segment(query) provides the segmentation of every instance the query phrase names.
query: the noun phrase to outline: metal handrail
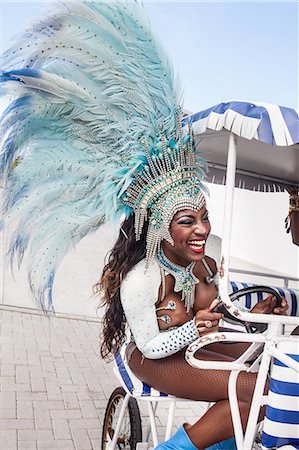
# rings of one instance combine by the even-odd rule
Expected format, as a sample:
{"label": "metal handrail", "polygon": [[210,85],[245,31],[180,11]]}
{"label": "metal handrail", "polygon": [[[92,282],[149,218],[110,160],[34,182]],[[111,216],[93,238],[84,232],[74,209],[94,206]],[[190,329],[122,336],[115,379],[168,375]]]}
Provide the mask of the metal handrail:
{"label": "metal handrail", "polygon": [[244,270],[240,269],[230,268],[229,271],[231,273],[238,273],[246,275],[251,275],[265,277],[283,280],[284,286],[286,289],[288,286],[289,281],[292,281],[299,282],[299,278],[290,276],[279,275],[277,274],[272,274],[264,272],[260,272],[249,270]]}

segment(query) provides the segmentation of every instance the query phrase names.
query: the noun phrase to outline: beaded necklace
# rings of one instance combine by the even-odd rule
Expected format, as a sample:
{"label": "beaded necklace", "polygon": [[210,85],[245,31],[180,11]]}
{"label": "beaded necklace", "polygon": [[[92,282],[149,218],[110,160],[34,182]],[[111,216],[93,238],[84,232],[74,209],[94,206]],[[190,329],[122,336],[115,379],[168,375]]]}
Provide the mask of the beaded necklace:
{"label": "beaded necklace", "polygon": [[190,263],[187,267],[180,266],[169,260],[165,254],[162,249],[157,253],[156,259],[159,265],[162,270],[164,279],[165,281],[166,272],[170,274],[174,277],[175,281],[174,291],[178,292],[182,291],[182,295],[181,300],[185,304],[187,314],[194,305],[195,297],[195,286],[200,282],[193,273],[193,269],[196,263],[194,261]]}

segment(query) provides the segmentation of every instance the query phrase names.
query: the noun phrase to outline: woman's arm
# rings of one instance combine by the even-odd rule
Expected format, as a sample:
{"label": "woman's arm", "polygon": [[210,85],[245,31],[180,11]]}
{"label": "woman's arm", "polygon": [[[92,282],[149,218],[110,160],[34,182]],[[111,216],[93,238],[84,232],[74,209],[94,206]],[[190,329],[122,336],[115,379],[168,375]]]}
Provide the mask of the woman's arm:
{"label": "woman's arm", "polygon": [[290,225],[290,229],[292,237],[292,240],[294,244],[299,246],[299,199],[298,190],[296,189],[288,189],[289,195],[290,193],[289,202],[289,216],[288,216]]}
{"label": "woman's arm", "polygon": [[158,292],[161,280],[159,268],[152,265],[146,272],[142,261],[136,265],[123,281],[121,287],[121,300],[127,322],[129,326],[137,347],[142,352],[145,357],[152,359],[157,359],[169,356],[184,348],[200,336],[193,319],[174,329],[161,332],[158,325],[155,306],[158,296]]}

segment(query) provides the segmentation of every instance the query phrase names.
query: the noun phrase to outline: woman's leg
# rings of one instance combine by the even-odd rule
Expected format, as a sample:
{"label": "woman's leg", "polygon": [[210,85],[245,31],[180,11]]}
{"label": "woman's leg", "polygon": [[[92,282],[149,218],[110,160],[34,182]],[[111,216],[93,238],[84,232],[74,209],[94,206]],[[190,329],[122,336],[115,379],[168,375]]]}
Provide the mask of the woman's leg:
{"label": "woman's leg", "polygon": [[[234,434],[230,408],[228,398],[221,400],[216,400],[215,404],[192,426],[187,426],[186,430],[191,440],[198,448],[203,449],[214,443],[230,438]],[[249,414],[253,392],[255,387],[256,375],[242,372],[238,378],[237,385],[238,401],[243,430],[245,430]],[[259,420],[262,420],[265,413],[265,408],[262,408],[260,414]],[[224,382],[220,378],[216,378],[215,383]],[[228,379],[226,382],[226,387],[227,385]]]}
{"label": "woman's leg", "polygon": [[[169,357],[158,360],[145,359],[140,352],[136,349],[131,356],[129,363],[131,369],[139,379],[160,391],[180,397],[189,399],[216,402],[193,426],[187,425],[186,430],[191,440],[196,447],[203,449],[215,443],[233,436],[233,429],[228,398],[228,387],[229,371],[209,370],[203,370],[194,368],[185,361],[184,350]],[[240,373],[237,383],[237,390],[243,427],[246,426],[256,379],[256,374],[250,373]],[[208,351],[200,350],[200,358],[210,360],[232,360],[232,358]]]}

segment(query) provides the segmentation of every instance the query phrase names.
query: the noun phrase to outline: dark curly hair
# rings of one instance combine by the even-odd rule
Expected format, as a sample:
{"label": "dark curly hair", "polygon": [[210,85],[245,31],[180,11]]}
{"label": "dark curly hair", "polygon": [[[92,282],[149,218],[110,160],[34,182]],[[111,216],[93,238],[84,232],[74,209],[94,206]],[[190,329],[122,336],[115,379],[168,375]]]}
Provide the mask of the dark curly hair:
{"label": "dark curly hair", "polygon": [[124,221],[121,227],[118,238],[108,257],[108,261],[104,268],[100,282],[94,286],[94,292],[100,294],[102,298],[102,305],[106,306],[105,314],[103,319],[102,340],[100,351],[103,358],[113,357],[124,341],[125,337],[126,320],[120,298],[120,285],[122,280],[135,265],[145,257],[146,249],[146,237],[148,226],[145,222],[140,240],[136,241],[134,223],[135,219],[134,214]]}

